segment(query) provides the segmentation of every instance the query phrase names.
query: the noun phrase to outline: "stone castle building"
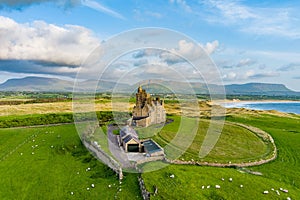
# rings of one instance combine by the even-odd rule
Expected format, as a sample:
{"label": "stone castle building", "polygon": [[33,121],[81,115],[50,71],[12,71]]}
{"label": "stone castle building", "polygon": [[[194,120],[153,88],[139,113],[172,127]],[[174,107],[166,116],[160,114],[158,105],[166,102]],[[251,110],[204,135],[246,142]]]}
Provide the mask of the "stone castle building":
{"label": "stone castle building", "polygon": [[136,94],[136,104],[133,109],[132,116],[132,121],[133,125],[142,127],[146,127],[150,125],[155,124],[164,123],[166,120],[166,112],[164,108],[164,102],[158,97],[154,99],[152,98],[150,94],[146,93],[146,92],[140,85]]}

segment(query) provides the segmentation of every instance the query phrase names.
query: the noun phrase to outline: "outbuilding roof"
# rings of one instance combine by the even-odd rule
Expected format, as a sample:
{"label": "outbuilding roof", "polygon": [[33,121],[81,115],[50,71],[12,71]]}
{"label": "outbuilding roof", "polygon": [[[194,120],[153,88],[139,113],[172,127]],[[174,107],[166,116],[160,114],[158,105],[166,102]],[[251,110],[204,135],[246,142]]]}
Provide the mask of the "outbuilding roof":
{"label": "outbuilding roof", "polygon": [[146,152],[151,154],[152,153],[160,151],[162,151],[162,149],[157,145],[159,144],[157,144],[152,140],[147,140],[143,142],[144,146]]}
{"label": "outbuilding roof", "polygon": [[135,130],[131,127],[127,125],[128,126],[124,126],[121,130],[120,133],[120,137],[123,138],[124,138],[128,135],[130,135],[135,138],[136,138],[137,140],[138,136]]}
{"label": "outbuilding roof", "polygon": [[139,140],[137,138],[130,136],[132,135],[128,135],[122,140],[126,143],[128,143],[131,139],[132,141],[132,139],[138,143],[139,143]]}

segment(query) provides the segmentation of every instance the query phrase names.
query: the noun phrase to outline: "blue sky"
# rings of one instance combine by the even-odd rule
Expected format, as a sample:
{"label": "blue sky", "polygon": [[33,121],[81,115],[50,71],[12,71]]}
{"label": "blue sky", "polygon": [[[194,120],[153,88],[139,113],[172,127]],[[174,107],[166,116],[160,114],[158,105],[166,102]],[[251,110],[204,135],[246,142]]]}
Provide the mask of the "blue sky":
{"label": "blue sky", "polygon": [[96,47],[109,38],[121,32],[136,28],[151,27],[161,27],[178,31],[192,38],[206,50],[220,70],[222,78],[225,84],[254,82],[281,83],[294,90],[300,91],[300,14],[300,1],[278,1],[204,0],[193,1],[177,0],[154,0],[148,1],[126,0],[27,0],[20,1],[16,0],[0,0],[0,82],[13,78],[28,76],[36,76],[57,77],[68,79],[75,77],[80,65],[92,51]]}

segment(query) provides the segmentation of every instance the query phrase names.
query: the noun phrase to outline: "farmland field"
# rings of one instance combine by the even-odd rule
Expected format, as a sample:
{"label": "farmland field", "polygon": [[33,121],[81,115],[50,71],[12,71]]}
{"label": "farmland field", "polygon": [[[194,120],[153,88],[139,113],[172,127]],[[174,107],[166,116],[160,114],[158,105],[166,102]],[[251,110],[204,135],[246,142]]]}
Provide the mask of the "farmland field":
{"label": "farmland field", "polygon": [[[170,165],[162,170],[143,174],[146,185],[149,191],[154,192],[154,186],[157,187],[158,192],[152,199],[286,199],[289,197],[292,199],[300,199],[300,156],[298,152],[300,151],[299,117],[277,117],[273,115],[236,115],[227,117],[229,121],[239,122],[256,126],[270,133],[275,140],[278,150],[278,158],[274,161],[260,166],[246,168],[249,170],[262,173],[262,176],[245,173],[242,169],[228,168],[221,168],[198,166],[176,165]],[[288,190],[288,193],[281,192],[280,188]],[[216,189],[214,185],[220,185],[221,189]],[[270,194],[263,194],[264,191],[268,191]],[[232,182],[228,181],[230,177],[234,180]],[[169,177],[174,173],[174,178]],[[276,194],[277,189],[280,195]],[[201,189],[203,185],[206,189]],[[206,186],[210,186],[209,190]]]}
{"label": "farmland field", "polygon": [[[0,132],[0,178],[0,199],[115,199],[141,199],[136,174],[126,174],[124,179],[120,185],[117,175],[106,166],[94,158],[85,148],[81,143],[75,129],[74,125],[61,125],[59,126],[53,126],[33,128],[23,128],[1,129]],[[94,184],[94,188],[90,185]]]}
{"label": "farmland field", "polygon": [[[234,109],[229,111],[223,131],[219,140],[214,149],[203,160],[198,157],[199,150],[209,123],[207,119],[200,119],[199,128],[196,133],[195,137],[185,153],[177,159],[187,161],[194,160],[223,163],[234,162],[244,162],[260,159],[267,155],[270,151],[268,144],[264,142],[252,132],[238,125],[231,123],[239,123],[260,128],[268,133],[274,138],[278,151],[278,158],[274,161],[260,166],[243,168],[225,168],[191,165],[178,165],[163,163],[165,167],[160,170],[142,174],[147,190],[151,192],[151,199],[287,199],[287,197],[294,199],[300,198],[300,157],[298,153],[300,149],[299,143],[300,139],[300,117],[296,115],[281,114],[269,112],[238,110]],[[114,172],[97,160],[83,147],[73,124],[59,125],[53,126],[30,127],[20,128],[0,128],[0,199],[46,199],[85,199],[141,199],[139,187],[137,180],[137,174],[126,174],[124,179],[120,185],[118,178]],[[49,113],[43,110],[41,114],[18,115],[22,113],[5,115],[0,117],[0,123],[1,127],[14,126],[24,126],[42,124],[69,123],[73,119],[71,113]],[[151,127],[147,130],[139,129],[139,133],[145,138],[151,137],[163,146],[176,137],[180,120],[186,120],[187,127],[194,128],[195,122],[189,118],[183,118],[175,115],[170,117],[175,121],[161,128]],[[98,112],[100,123],[106,131],[105,125],[111,118],[111,112]],[[148,168],[159,163],[152,162],[144,165],[143,168]],[[282,192],[280,188],[287,189],[288,193]],[[256,172],[263,175],[253,175],[252,172]],[[266,189],[270,194],[262,194]],[[158,192],[154,197],[155,186]],[[183,142],[184,135],[178,140]],[[214,188],[217,184],[221,188]],[[100,145],[106,146],[105,142]],[[281,196],[276,193],[277,189]],[[169,177],[174,174],[174,178]],[[176,147],[180,149],[180,145]]]}

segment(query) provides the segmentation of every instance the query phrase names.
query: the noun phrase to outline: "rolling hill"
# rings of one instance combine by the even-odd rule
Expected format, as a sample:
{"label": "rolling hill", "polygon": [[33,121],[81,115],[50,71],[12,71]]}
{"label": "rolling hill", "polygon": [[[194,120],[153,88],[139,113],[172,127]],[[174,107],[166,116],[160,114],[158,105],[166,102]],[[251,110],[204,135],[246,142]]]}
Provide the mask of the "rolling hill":
{"label": "rolling hill", "polygon": [[[0,85],[0,91],[45,91],[68,92],[73,92],[74,82],[55,78],[35,77],[24,77],[26,78],[14,79],[10,79]],[[197,94],[209,94],[209,88],[211,93],[217,94],[222,91],[222,87],[219,85],[209,85],[209,87],[204,83],[192,82],[191,83],[171,81],[155,80],[149,84],[150,81],[142,85],[146,88],[149,93],[169,93],[188,94],[193,91]],[[233,84],[224,86],[227,95],[256,95],[279,96],[300,96],[300,92],[296,92],[289,89],[284,84],[255,83],[249,83],[245,84]],[[76,91],[80,92],[83,91],[94,91],[96,84],[98,92],[111,92],[115,90],[119,92],[127,92],[132,93],[138,86],[137,84],[131,85],[123,83],[118,83],[111,81],[86,80],[77,84]],[[114,88],[117,84],[118,88]]]}

